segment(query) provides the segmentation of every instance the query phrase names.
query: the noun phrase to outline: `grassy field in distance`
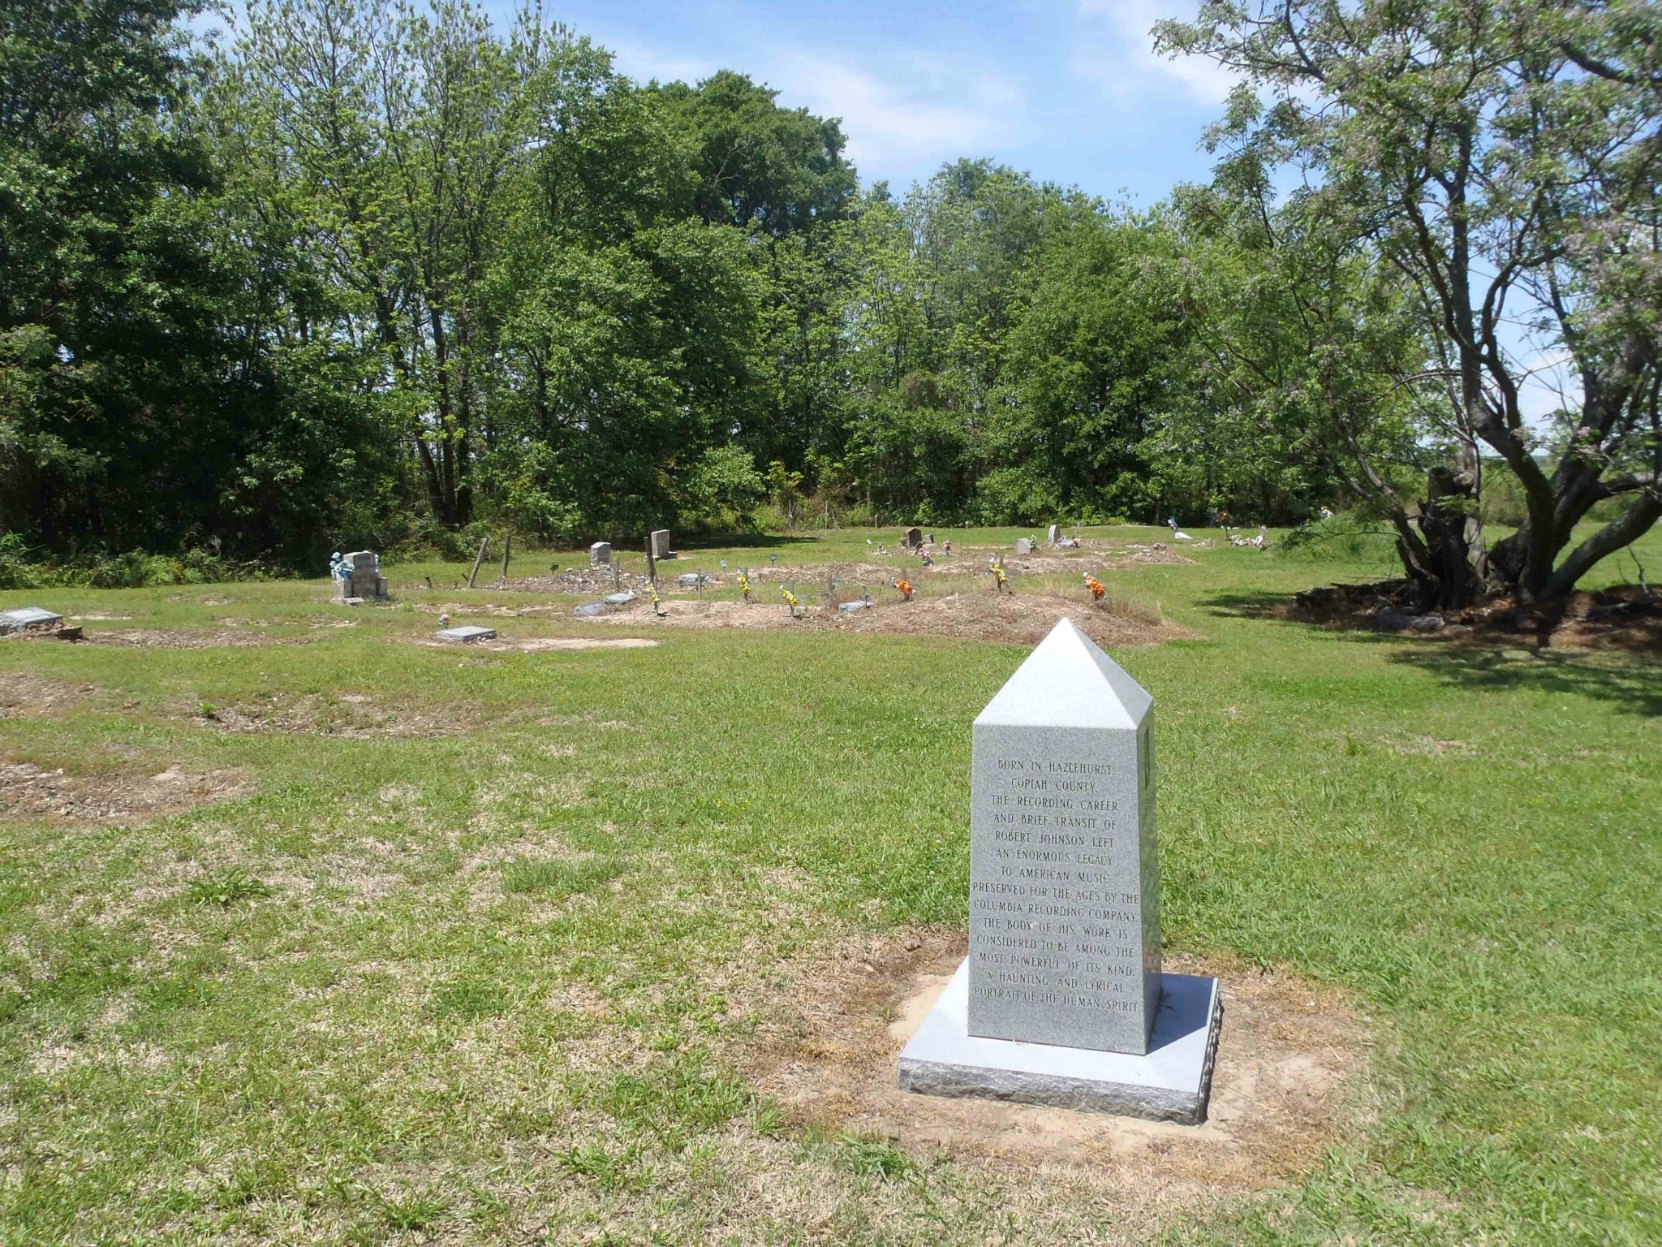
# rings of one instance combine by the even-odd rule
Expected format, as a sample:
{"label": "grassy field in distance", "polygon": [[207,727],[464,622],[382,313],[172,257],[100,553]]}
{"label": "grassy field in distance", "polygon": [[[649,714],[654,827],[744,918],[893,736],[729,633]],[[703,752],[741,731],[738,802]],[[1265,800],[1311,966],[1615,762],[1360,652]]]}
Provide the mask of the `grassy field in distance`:
{"label": "grassy field in distance", "polygon": [[[759,1054],[793,1036],[803,1070],[882,1059],[816,1042],[813,970],[857,981],[869,951],[950,945],[967,919],[969,723],[1020,661],[1021,648],[921,636],[584,625],[565,596],[496,590],[498,548],[465,592],[466,562],[389,565],[393,604],[342,609],[317,581],[0,593],[0,606],[45,605],[122,644],[0,643],[0,1243],[1317,1243],[1650,1243],[1662,1237],[1662,687],[1655,654],[1470,644],[1318,629],[1267,615],[1297,589],[1393,574],[1388,547],[1366,543],[1293,552],[1184,547],[1191,562],[1115,569],[1109,586],[1195,634],[1113,656],[1156,695],[1163,916],[1167,952],[1238,976],[1271,975],[1343,1003],[1358,1031],[1340,1117],[1298,1170],[1222,1187],[1085,1146],[1086,1161],[1042,1164],[884,1135],[776,1095]],[[888,529],[801,534],[681,552],[664,573],[750,566],[873,562]],[[650,638],[651,647],[506,652],[425,645],[449,603],[517,638]],[[515,550],[510,580],[587,564],[584,553]],[[936,529],[970,558],[1040,532]],[[1169,540],[1163,528],[1082,529],[1105,549]],[[1626,556],[1598,568],[1597,584],[1637,578]],[[1637,549],[1646,568],[1662,565],[1662,532]]]}

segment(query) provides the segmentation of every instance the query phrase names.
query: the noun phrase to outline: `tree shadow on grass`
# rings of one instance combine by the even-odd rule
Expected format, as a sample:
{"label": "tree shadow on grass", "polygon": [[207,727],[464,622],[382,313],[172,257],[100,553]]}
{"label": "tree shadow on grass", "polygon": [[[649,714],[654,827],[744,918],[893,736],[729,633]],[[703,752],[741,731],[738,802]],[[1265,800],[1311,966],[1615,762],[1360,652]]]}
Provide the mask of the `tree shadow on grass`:
{"label": "tree shadow on grass", "polygon": [[1553,648],[1397,638],[1380,635],[1368,639],[1378,642],[1397,642],[1387,661],[1415,666],[1450,685],[1466,689],[1495,690],[1515,689],[1583,697],[1609,702],[1625,712],[1648,717],[1662,716],[1662,669],[1651,655],[1581,648]]}
{"label": "tree shadow on grass", "polygon": [[1278,621],[1290,627],[1325,633],[1350,644],[1387,646],[1386,661],[1419,668],[1452,687],[1482,690],[1515,689],[1586,697],[1611,702],[1626,712],[1649,717],[1662,716],[1662,667],[1654,650],[1630,649],[1617,644],[1599,648],[1581,645],[1552,645],[1533,633],[1522,632],[1513,637],[1415,636],[1356,628],[1341,628],[1289,617],[1290,595],[1266,591],[1216,594],[1200,603],[1217,616]]}
{"label": "tree shadow on grass", "polygon": [[1218,593],[1202,600],[1200,604],[1215,616],[1237,618],[1289,620],[1287,612],[1292,603],[1292,596],[1284,592],[1255,591]]}

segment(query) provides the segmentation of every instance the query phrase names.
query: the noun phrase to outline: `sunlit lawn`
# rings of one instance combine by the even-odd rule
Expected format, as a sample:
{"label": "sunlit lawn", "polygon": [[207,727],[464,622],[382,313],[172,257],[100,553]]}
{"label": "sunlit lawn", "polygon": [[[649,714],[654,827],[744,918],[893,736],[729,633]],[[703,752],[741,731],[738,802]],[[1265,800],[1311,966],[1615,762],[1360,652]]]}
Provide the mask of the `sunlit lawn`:
{"label": "sunlit lawn", "polygon": [[[60,681],[80,691],[48,713],[0,717],[0,760],[78,774],[235,773],[247,785],[238,799],[133,825],[0,818],[0,1242],[1072,1243],[1119,1240],[1093,1196],[1093,1177],[910,1154],[797,1126],[746,1081],[734,1054],[778,1002],[763,982],[779,961],[871,931],[966,922],[969,723],[1021,657],[1019,650],[925,638],[659,629],[656,648],[520,654],[423,647],[439,603],[547,604],[551,599],[495,592],[495,550],[470,596],[450,589],[467,564],[391,566],[400,603],[351,611],[328,605],[324,582],[6,594],[2,603],[134,617],[99,627],[252,632],[306,644],[180,649],[0,642],[0,681]],[[1171,951],[1277,965],[1346,992],[1370,1027],[1369,1112],[1300,1183],[1206,1203],[1160,1227],[1180,1241],[1647,1243],[1662,1232],[1662,686],[1654,656],[1498,649],[1329,632],[1266,618],[1265,607],[1310,584],[1388,574],[1386,561],[1210,548],[1183,564],[1115,572],[1116,590],[1154,603],[1203,639],[1115,655],[1158,698],[1164,929]],[[666,570],[871,559],[894,528],[687,551]],[[288,731],[225,731],[228,709],[285,708]],[[517,636],[580,632],[564,611],[504,621]],[[582,554],[521,551],[512,578],[586,561]],[[1037,1182],[1053,1209],[1041,1219],[1014,1214]],[[1018,532],[956,532],[965,547],[1010,543]],[[1639,557],[1662,565],[1662,536],[1651,535]],[[1158,541],[1162,530],[1133,529],[1112,540]]]}

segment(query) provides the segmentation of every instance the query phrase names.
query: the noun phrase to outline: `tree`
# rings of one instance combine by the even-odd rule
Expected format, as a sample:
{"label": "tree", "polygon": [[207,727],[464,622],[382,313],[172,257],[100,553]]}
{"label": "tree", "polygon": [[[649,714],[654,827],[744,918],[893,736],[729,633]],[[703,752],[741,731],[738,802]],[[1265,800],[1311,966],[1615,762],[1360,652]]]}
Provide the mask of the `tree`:
{"label": "tree", "polygon": [[[1297,160],[1315,189],[1301,201],[1311,233],[1394,268],[1412,295],[1432,349],[1422,373],[1443,383],[1457,455],[1420,510],[1433,524],[1410,528],[1401,498],[1391,501],[1409,574],[1447,606],[1486,590],[1507,590],[1526,600],[1561,597],[1595,564],[1643,534],[1662,514],[1662,419],[1657,322],[1662,163],[1661,12],[1641,3],[1554,3],[1547,0],[1260,0],[1250,5],[1208,0],[1194,23],[1161,23],[1158,41],[1166,50],[1214,56],[1275,97],[1263,108],[1248,85],[1238,90],[1216,137],[1242,158],[1270,167]],[[1582,400],[1555,448],[1526,419],[1522,331],[1563,356],[1581,384]],[[1500,455],[1524,486],[1528,517],[1515,533],[1487,551],[1472,495],[1481,490],[1480,444]],[[1568,551],[1576,526],[1600,500],[1626,498],[1623,511]]]}

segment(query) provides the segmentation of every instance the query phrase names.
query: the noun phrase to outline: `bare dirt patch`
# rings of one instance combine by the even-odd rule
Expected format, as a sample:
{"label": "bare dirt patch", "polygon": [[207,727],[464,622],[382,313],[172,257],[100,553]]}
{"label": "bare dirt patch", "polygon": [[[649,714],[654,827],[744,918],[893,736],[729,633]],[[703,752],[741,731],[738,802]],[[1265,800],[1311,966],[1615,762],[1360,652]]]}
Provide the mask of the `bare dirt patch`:
{"label": "bare dirt patch", "polygon": [[273,636],[263,633],[222,629],[109,629],[87,630],[82,643],[114,646],[177,649],[264,647],[307,644],[322,638],[314,636]]}
{"label": "bare dirt patch", "polygon": [[[1162,618],[1155,612],[1132,607],[1099,608],[1090,604],[1050,594],[961,594],[918,598],[911,602],[873,600],[871,608],[845,613],[813,604],[803,616],[793,619],[783,601],[761,600],[754,602],[665,600],[662,616],[654,616],[650,601],[599,617],[596,621],[633,627],[658,626],[698,628],[785,629],[907,636],[936,636],[1011,644],[1037,644],[1063,616],[1071,619],[1100,644],[1121,647],[1147,646],[1196,636],[1193,632]],[[804,586],[798,596],[810,593]]]}
{"label": "bare dirt patch", "polygon": [[1169,970],[1217,975],[1223,982],[1225,1013],[1208,1121],[1197,1127],[998,1102],[913,1095],[895,1085],[898,1054],[965,954],[963,934],[922,931],[864,939],[792,967],[775,999],[785,1003],[761,1029],[748,1055],[749,1072],[759,1087],[802,1123],[893,1138],[903,1147],[940,1150],[961,1159],[984,1158],[1033,1167],[1085,1166],[1108,1181],[1131,1187],[1165,1188],[1177,1180],[1198,1193],[1240,1193],[1282,1183],[1314,1170],[1326,1148],[1357,1125],[1365,1113],[1367,1040],[1361,1021],[1339,996],[1283,971],[1262,971],[1234,958],[1172,959]]}
{"label": "bare dirt patch", "polygon": [[331,696],[312,694],[295,696],[273,695],[255,701],[193,707],[191,717],[208,726],[232,733],[292,733],[351,738],[442,736],[464,732],[474,725],[474,716],[454,706],[436,710],[403,706],[396,708],[385,707],[366,695],[348,693]]}
{"label": "bare dirt patch", "polygon": [[1293,602],[1271,610],[1271,615],[1337,630],[1374,630],[1446,642],[1459,640],[1556,648],[1619,649],[1662,651],[1662,595],[1640,585],[1622,585],[1595,592],[1577,592],[1560,603],[1522,604],[1503,599],[1449,612],[1421,612],[1411,604],[1411,586],[1407,580],[1390,580],[1360,585],[1334,585],[1297,594]]}
{"label": "bare dirt patch", "polygon": [[96,686],[86,683],[71,683],[28,672],[13,671],[0,678],[0,719],[56,715],[86,701],[96,693]]}
{"label": "bare dirt patch", "polygon": [[171,815],[199,806],[234,799],[251,788],[251,776],[240,770],[193,772],[173,768],[146,776],[126,771],[71,774],[62,768],[47,771],[29,763],[0,763],[0,815],[18,818],[46,818],[54,822],[130,822]]}

